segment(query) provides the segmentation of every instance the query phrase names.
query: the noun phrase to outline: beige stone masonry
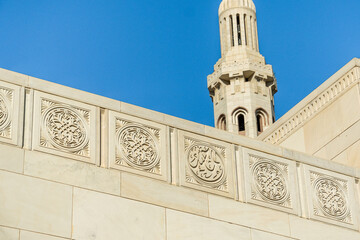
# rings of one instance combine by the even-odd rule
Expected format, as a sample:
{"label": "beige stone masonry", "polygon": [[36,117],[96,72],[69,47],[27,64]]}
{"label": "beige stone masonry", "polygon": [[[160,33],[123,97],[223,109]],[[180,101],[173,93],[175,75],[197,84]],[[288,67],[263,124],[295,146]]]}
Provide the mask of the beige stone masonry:
{"label": "beige stone masonry", "polygon": [[127,198],[133,199],[169,208],[204,216],[208,216],[208,199],[207,194],[202,192],[170,185],[157,180],[149,179],[126,173],[121,173],[121,196]]}
{"label": "beige stone masonry", "polygon": [[251,240],[250,229],[245,227],[239,226],[232,224],[228,224],[224,222],[218,221],[212,219],[196,216],[185,213],[180,212],[171,210],[166,210],[167,230],[167,239],[170,240],[197,240],[201,239],[214,240],[222,239],[231,240],[235,240],[239,239],[244,240]]}
{"label": "beige stone masonry", "polygon": [[[245,239],[257,240],[320,239],[343,239],[356,240],[359,236],[359,186],[354,184],[360,177],[360,170],[265,142],[249,138],[110,99],[0,69],[0,80],[26,90],[21,92],[26,100],[24,105],[18,104],[19,112],[36,107],[34,114],[25,115],[25,129],[19,128],[19,135],[24,137],[24,145],[0,142],[0,227],[0,234],[21,234],[25,240],[60,239],[86,240],[137,239],[212,239],[221,234],[231,240],[240,235]],[[97,158],[91,156],[78,158],[73,151],[62,148],[61,143],[76,149],[80,146],[85,149],[81,133],[86,123],[79,115],[79,110],[93,112],[89,127]],[[329,192],[330,198],[347,199],[340,210],[336,209],[336,201],[323,201],[323,205],[331,209],[340,216],[339,221],[323,212],[316,201],[318,212],[314,213],[314,196],[320,196],[323,190]],[[114,167],[116,149],[123,151],[120,144],[125,144],[127,153],[134,154],[135,164],[151,166],[150,171],[128,165]],[[65,105],[64,111],[54,112],[48,118],[42,117],[41,110],[50,111],[47,105],[41,108],[41,97]],[[39,148],[39,139],[41,127],[60,144],[46,148]],[[69,120],[70,128],[63,129],[61,125],[51,125],[64,118]],[[355,142],[344,155],[357,154]],[[311,180],[307,171],[312,169],[321,175]],[[57,119],[46,125],[40,125],[44,119]],[[351,219],[342,216],[341,209],[346,213],[351,212]],[[314,182],[324,180],[321,191]],[[123,138],[123,129],[131,129]],[[116,117],[122,121],[116,125]],[[339,191],[329,191],[333,187]],[[303,231],[307,226],[311,231]],[[146,157],[136,158],[139,154]],[[73,137],[79,141],[72,141]]]}
{"label": "beige stone masonry", "polygon": [[285,213],[267,208],[238,202],[232,200],[217,196],[213,195],[209,195],[209,209],[210,217],[213,218],[218,219],[236,224],[274,233],[286,236],[290,236],[289,217],[287,213]]}
{"label": "beige stone masonry", "polygon": [[349,229],[349,230],[336,226],[326,224],[316,221],[311,221],[306,219],[293,216],[289,216],[290,225],[291,231],[291,236],[297,239],[312,240],[326,239],[327,240],[340,240],[344,239],[349,240],[355,240],[360,239],[360,233]]}
{"label": "beige stone masonry", "polygon": [[252,228],[251,233],[252,240],[289,240],[298,239],[296,238],[291,238],[278,235],[266,232],[260,231]]}
{"label": "beige stone masonry", "polygon": [[67,158],[57,156],[39,152],[25,151],[24,174],[35,177],[63,183],[70,185],[84,188],[115,195],[120,195],[120,172],[113,170],[96,167],[96,166]]}
{"label": "beige stone masonry", "polygon": [[65,237],[70,237],[71,233],[72,187],[61,184],[46,181],[4,171],[0,171],[0,225],[27,230]]}
{"label": "beige stone masonry", "polygon": [[354,86],[342,95],[336,101],[332,103],[326,108],[320,112],[304,125],[304,135],[305,149],[307,153],[322,157],[331,160],[331,153],[330,151],[329,156],[317,155],[318,151],[330,145],[332,141],[341,140],[345,140],[337,146],[331,151],[341,151],[346,143],[346,139],[344,139],[344,135],[350,135],[346,138],[355,138],[360,139],[360,135],[358,131],[351,132],[350,128],[355,127],[356,122],[360,121],[360,104],[356,103],[359,96],[356,86]]}
{"label": "beige stone masonry", "polygon": [[34,232],[22,231],[20,233],[20,240],[66,240],[65,238],[61,238],[47,235],[35,233]]}
{"label": "beige stone masonry", "polygon": [[331,159],[335,162],[341,163],[346,165],[355,167],[356,168],[360,168],[360,163],[358,160],[358,156],[360,156],[360,140],[359,140],[344,151],[335,157],[336,158]]}
{"label": "beige stone masonry", "polygon": [[0,239],[3,240],[19,240],[19,231],[18,229],[8,228],[0,226]]}
{"label": "beige stone masonry", "polygon": [[[347,129],[329,143],[314,154],[317,156],[326,159],[331,159],[331,160],[337,156],[345,150],[343,149],[347,149],[353,145],[358,141],[359,141],[359,136],[351,133],[360,133],[360,120]],[[355,157],[352,159],[356,159]]]}
{"label": "beige stone masonry", "polygon": [[3,144],[0,144],[0,169],[9,171],[14,172],[21,173],[23,172],[24,156],[25,152],[23,149],[17,148]]}
{"label": "beige stone masonry", "polygon": [[274,144],[279,144],[313,117],[320,111],[325,108],[331,103],[333,102],[348,90],[359,83],[360,76],[357,69],[360,67],[359,59],[355,58],[351,61],[315,90],[299,103],[257,138]]}
{"label": "beige stone masonry", "polygon": [[90,191],[74,188],[74,195],[73,230],[73,239],[84,240],[96,239],[97,240],[121,239],[144,240],[142,239],[155,240],[161,240],[165,239],[165,209],[159,207],[133,201]]}

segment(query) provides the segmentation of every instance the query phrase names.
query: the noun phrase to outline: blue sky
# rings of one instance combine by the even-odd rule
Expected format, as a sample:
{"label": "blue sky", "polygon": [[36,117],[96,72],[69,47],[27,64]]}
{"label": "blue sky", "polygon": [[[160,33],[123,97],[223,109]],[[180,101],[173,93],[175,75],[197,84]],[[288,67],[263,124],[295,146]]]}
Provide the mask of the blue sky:
{"label": "blue sky", "polygon": [[[208,125],[213,125],[213,110],[206,84],[206,76],[212,73],[213,66],[220,56],[219,32],[217,10],[221,0],[101,0],[0,0],[0,67],[112,98]],[[275,96],[276,112],[277,119],[281,116],[354,57],[360,57],[360,0],[315,0],[290,1],[278,0],[254,0],[257,8],[260,48],[268,63],[272,65],[278,81],[278,92]]]}

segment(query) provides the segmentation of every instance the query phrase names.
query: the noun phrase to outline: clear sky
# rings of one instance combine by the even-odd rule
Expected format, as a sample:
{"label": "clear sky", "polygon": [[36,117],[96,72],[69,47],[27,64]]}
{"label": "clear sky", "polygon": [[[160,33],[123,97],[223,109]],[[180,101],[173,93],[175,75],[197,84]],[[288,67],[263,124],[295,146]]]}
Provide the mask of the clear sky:
{"label": "clear sky", "polygon": [[[0,67],[130,103],[204,124],[213,125],[213,112],[212,105],[207,89],[206,76],[212,73],[213,67],[220,55],[219,31],[217,10],[221,0],[32,0],[0,0]],[[278,82],[278,92],[275,96],[276,116],[280,117],[354,57],[360,57],[360,0],[300,0],[254,0],[257,7],[260,51],[266,58],[267,62],[273,66]]]}

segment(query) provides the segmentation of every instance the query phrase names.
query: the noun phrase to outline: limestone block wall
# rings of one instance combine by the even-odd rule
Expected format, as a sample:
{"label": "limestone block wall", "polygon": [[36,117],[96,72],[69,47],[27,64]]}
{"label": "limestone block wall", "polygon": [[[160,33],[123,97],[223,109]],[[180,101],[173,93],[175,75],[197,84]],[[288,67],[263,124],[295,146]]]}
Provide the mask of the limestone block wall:
{"label": "limestone block wall", "polygon": [[360,168],[360,161],[359,157],[360,151],[360,59],[354,59],[345,66],[291,110],[258,138],[264,141],[310,154],[319,157],[341,163],[350,166]]}
{"label": "limestone block wall", "polygon": [[157,240],[198,239],[257,240],[322,239],[333,240],[344,239],[353,240],[360,239],[360,170],[335,163],[257,140],[251,139],[128,104],[55,84],[24,75],[0,69],[0,240],[103,240],[122,239]]}

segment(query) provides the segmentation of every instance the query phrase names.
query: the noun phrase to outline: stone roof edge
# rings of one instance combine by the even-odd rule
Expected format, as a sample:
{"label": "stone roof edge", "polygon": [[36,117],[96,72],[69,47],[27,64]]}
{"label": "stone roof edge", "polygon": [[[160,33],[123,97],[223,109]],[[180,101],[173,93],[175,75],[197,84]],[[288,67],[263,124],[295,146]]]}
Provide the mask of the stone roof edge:
{"label": "stone roof edge", "polygon": [[6,82],[21,86],[23,90],[28,89],[39,91],[69,99],[113,111],[119,112],[140,118],[156,122],[178,129],[209,137],[232,144],[289,159],[298,162],[357,178],[360,178],[360,169],[354,168],[326,160],[303,153],[291,150],[275,145],[255,139],[250,138],[221,130],[208,126],[172,116],[123,102],[87,92],[37,78],[0,68],[0,81]]}
{"label": "stone roof edge", "polygon": [[[282,138],[277,141],[273,141],[269,139],[270,137],[282,128],[295,116],[300,113],[302,109],[306,109],[306,107],[311,105],[313,101],[315,101],[319,94],[325,92],[329,89],[347,73],[356,67],[360,67],[360,58],[354,58],[344,66],[317,88],[313,91],[301,101],[297,104],[266,130],[260,135],[259,135],[257,139],[275,144],[279,144],[285,140],[291,135],[290,133],[294,132],[301,126],[306,122],[315,116],[330,104],[324,104],[321,108],[317,109],[315,113],[311,117],[307,118],[297,125],[296,128],[289,129],[285,129],[285,134]],[[336,96],[327,103],[333,102],[336,98],[341,96],[343,94],[339,94]],[[344,92],[351,89],[352,88],[347,88]],[[355,82],[360,80],[359,79],[355,79]]]}

